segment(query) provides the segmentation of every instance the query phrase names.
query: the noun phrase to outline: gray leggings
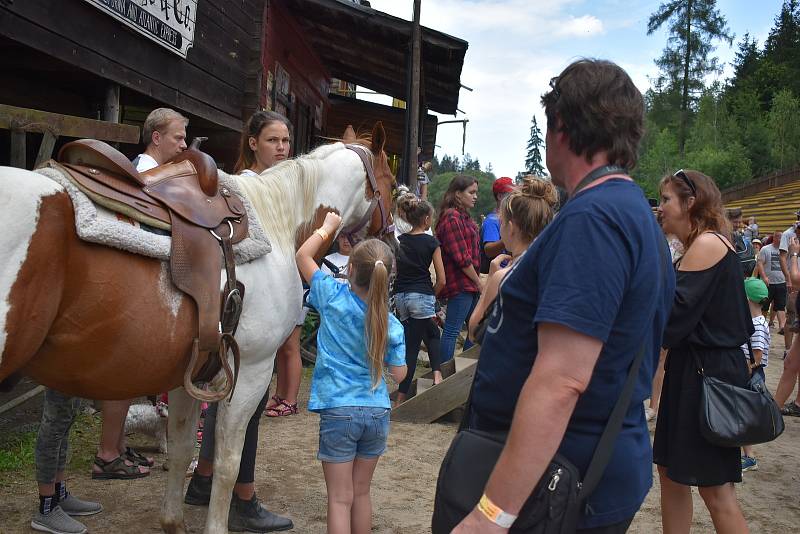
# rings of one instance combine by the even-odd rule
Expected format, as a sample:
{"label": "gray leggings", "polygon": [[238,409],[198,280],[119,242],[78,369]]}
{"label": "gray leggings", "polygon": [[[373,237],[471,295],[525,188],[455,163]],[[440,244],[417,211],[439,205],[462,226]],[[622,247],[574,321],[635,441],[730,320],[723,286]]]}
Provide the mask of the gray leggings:
{"label": "gray leggings", "polygon": [[81,403],[81,398],[66,396],[54,390],[48,388],[45,390],[41,422],[37,436],[35,451],[36,477],[38,483],[45,484],[55,483],[57,473],[64,470],[67,459],[69,431],[74,421]]}

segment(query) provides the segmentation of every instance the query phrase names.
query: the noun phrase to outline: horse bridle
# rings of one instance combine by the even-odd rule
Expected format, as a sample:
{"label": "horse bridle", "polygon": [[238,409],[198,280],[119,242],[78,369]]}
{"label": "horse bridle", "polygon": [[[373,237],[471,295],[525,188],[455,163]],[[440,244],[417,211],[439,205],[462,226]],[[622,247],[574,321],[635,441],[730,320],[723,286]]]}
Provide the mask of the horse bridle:
{"label": "horse bridle", "polygon": [[376,237],[380,238],[389,233],[394,233],[395,226],[390,220],[391,213],[382,201],[382,195],[377,183],[372,162],[369,156],[367,148],[361,145],[353,144],[346,144],[346,148],[356,153],[359,157],[365,169],[368,181],[373,192],[373,194],[369,208],[359,221],[342,229],[341,233],[345,236],[353,246],[356,241],[355,236],[368,225],[372,218],[376,208],[379,210],[381,218],[381,226],[377,233]]}

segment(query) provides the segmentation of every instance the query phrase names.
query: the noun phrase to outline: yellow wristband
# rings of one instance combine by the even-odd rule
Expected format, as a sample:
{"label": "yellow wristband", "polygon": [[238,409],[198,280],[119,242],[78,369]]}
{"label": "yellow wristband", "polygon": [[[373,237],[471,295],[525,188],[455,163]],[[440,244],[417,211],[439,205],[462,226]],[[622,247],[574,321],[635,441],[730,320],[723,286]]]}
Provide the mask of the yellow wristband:
{"label": "yellow wristband", "polygon": [[314,233],[320,236],[321,237],[323,241],[327,240],[329,236],[328,232],[321,228],[317,228]]}
{"label": "yellow wristband", "polygon": [[491,501],[484,492],[477,506],[478,510],[488,519],[498,526],[505,528],[510,528],[518,516],[511,514],[505,512]]}

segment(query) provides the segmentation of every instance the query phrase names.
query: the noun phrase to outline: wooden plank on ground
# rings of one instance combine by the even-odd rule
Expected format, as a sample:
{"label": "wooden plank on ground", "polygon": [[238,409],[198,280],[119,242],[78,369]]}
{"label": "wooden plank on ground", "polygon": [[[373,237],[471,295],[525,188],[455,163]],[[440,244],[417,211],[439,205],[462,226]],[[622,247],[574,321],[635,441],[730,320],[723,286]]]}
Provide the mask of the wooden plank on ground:
{"label": "wooden plank on ground", "polygon": [[477,359],[475,363],[448,377],[439,384],[407,400],[392,410],[391,417],[392,421],[420,423],[431,423],[464,404],[467,400],[477,365]]}
{"label": "wooden plank on ground", "polygon": [[60,114],[0,104],[0,129],[19,130],[31,132],[50,132],[58,136],[82,138],[90,138],[104,141],[137,144],[139,140],[139,127],[130,125],[113,123],[80,117]]}

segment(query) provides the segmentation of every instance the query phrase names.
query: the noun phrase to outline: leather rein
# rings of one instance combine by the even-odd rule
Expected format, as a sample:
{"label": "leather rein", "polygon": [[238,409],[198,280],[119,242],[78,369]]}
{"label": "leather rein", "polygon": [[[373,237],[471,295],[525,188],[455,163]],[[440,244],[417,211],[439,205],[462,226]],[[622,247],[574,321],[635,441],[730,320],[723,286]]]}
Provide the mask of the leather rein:
{"label": "leather rein", "polygon": [[359,157],[365,169],[368,181],[373,193],[369,208],[359,221],[342,229],[342,233],[353,246],[356,242],[355,236],[367,226],[371,220],[376,209],[379,210],[381,218],[381,225],[376,235],[379,238],[387,234],[395,232],[395,225],[390,220],[391,213],[384,204],[381,192],[378,187],[373,165],[366,147],[355,144],[345,144],[346,148],[356,153]]}

